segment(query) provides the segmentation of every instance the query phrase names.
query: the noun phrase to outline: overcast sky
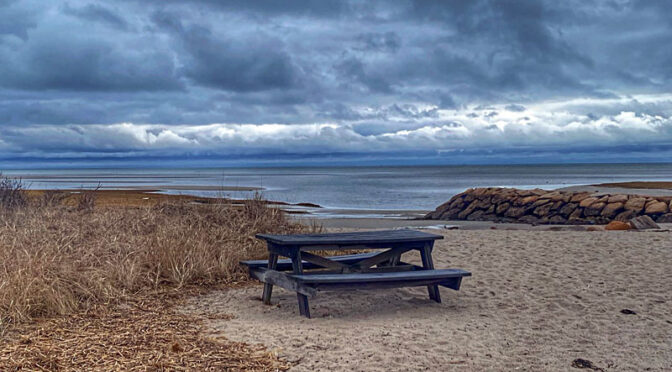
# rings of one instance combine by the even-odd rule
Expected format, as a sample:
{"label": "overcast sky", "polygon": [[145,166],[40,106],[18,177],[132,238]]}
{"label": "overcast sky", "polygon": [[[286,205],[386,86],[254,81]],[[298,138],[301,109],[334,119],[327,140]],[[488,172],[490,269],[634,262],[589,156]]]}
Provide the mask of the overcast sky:
{"label": "overcast sky", "polygon": [[369,164],[636,161],[671,161],[672,149],[672,1],[582,1],[448,1],[276,1],[158,0],[86,1],[0,0],[0,164],[115,164],[129,162],[163,165],[167,160],[202,165],[271,164]]}

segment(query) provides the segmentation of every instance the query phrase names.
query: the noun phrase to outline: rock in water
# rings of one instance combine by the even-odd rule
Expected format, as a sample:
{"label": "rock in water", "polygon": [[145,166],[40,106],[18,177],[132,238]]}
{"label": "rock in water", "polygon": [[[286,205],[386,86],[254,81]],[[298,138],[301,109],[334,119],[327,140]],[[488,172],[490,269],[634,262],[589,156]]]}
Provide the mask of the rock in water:
{"label": "rock in water", "polygon": [[638,217],[634,218],[629,221],[633,228],[638,230],[651,229],[660,229],[660,226],[654,222],[652,218],[646,215],[643,215]]}
{"label": "rock in water", "polygon": [[628,230],[632,228],[630,224],[625,222],[619,221],[611,221],[610,223],[605,226],[605,230]]}

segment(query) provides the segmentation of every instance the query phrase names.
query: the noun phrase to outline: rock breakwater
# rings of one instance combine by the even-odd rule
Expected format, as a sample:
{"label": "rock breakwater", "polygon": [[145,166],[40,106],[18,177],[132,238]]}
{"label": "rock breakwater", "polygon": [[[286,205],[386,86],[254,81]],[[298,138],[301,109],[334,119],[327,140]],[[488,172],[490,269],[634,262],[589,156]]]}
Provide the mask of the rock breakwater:
{"label": "rock breakwater", "polygon": [[433,211],[426,215],[426,219],[514,222],[537,224],[606,224],[612,221],[627,221],[637,216],[646,215],[658,223],[672,222],[672,197],[660,197],[620,194],[601,194],[585,192],[553,191],[539,189],[525,190],[510,188],[473,188],[456,195]]}

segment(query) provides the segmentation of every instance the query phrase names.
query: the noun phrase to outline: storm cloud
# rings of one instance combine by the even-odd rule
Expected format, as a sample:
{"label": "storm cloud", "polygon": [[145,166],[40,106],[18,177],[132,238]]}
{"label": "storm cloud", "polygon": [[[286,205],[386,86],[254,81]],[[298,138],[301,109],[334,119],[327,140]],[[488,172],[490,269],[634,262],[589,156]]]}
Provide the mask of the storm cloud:
{"label": "storm cloud", "polygon": [[454,157],[468,161],[521,154],[547,154],[550,160],[571,153],[567,160],[588,160],[597,152],[602,160],[645,159],[672,152],[672,64],[670,3],[666,1],[603,1],[598,4],[579,1],[288,1],[83,1],[0,0],[0,155],[5,159],[91,158],[113,156],[120,158],[164,157],[303,157],[351,154],[376,154],[381,158],[416,153],[418,160]]}

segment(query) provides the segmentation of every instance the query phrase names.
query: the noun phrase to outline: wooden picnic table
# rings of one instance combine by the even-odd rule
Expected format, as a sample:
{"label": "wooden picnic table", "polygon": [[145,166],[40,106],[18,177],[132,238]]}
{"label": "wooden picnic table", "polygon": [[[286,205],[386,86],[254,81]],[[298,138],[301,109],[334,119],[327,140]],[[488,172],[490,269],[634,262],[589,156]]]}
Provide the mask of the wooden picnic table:
{"label": "wooden picnic table", "polygon": [[[466,271],[458,269],[435,269],[432,257],[434,240],[444,239],[441,235],[431,234],[415,230],[388,230],[380,231],[320,234],[282,235],[259,234],[255,236],[266,241],[269,254],[269,260],[256,260],[240,262],[249,268],[250,276],[265,283],[262,298],[265,304],[270,304],[273,285],[297,292],[300,315],[310,318],[308,297],[316,296],[317,291],[388,288],[415,286],[427,286],[430,299],[441,303],[439,285],[459,291],[462,278],[472,274]],[[357,250],[361,249],[375,252],[336,256],[320,256],[314,251]],[[420,251],[422,266],[414,265],[401,261],[401,256],[405,253],[414,250]],[[289,259],[279,259],[280,255]]]}

